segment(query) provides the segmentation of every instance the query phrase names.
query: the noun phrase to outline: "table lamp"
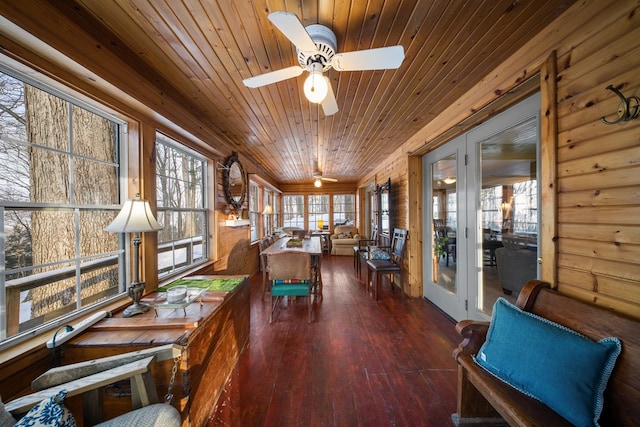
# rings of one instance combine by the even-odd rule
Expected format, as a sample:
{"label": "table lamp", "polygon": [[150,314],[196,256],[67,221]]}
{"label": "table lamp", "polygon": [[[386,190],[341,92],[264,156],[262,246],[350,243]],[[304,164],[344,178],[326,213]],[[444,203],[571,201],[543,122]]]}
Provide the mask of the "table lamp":
{"label": "table lamp", "polygon": [[322,231],[323,229],[324,223],[322,219],[319,219],[317,222],[317,226],[319,231]]}
{"label": "table lamp", "polygon": [[131,242],[133,246],[133,280],[128,290],[128,294],[133,301],[133,304],[124,310],[123,317],[129,317],[147,312],[150,308],[148,305],[140,302],[145,286],[145,282],[139,280],[139,247],[141,243],[140,233],[145,232],[156,231],[163,228],[156,220],[152,212],[148,201],[139,199],[139,194],[137,194],[135,199],[128,199],[123,206],[113,222],[106,227],[104,231],[123,233],[135,233]]}

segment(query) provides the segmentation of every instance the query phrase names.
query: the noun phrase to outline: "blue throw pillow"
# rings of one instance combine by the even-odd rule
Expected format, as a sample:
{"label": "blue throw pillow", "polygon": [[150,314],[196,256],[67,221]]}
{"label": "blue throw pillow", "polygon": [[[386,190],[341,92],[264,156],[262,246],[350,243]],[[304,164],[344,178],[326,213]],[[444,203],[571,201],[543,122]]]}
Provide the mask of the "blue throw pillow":
{"label": "blue throw pillow", "polygon": [[522,310],[500,297],[494,305],[492,319],[485,342],[475,358],[477,363],[495,376],[524,393],[544,403],[576,426],[597,426],[603,406],[603,394],[617,358],[621,351],[621,344],[618,338],[605,338],[597,342],[563,326]]}

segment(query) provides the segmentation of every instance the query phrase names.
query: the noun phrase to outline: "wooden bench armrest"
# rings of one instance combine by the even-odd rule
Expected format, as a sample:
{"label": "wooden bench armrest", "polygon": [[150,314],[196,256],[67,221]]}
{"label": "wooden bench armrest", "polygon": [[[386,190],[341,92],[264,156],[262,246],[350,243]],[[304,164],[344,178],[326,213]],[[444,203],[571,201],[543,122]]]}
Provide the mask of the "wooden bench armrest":
{"label": "wooden bench armrest", "polygon": [[[62,390],[67,390],[67,397],[78,395],[128,378],[132,378],[132,398],[134,401],[134,407],[140,405],[145,406],[158,400],[155,390],[155,386],[151,389],[148,379],[144,380],[143,375],[149,371],[150,364],[155,360],[155,356],[151,356],[104,371],[36,392],[14,400],[5,404],[5,408],[10,412],[18,414],[26,412],[32,407],[43,400],[56,394]],[[141,387],[140,384],[144,384],[148,386]]]}
{"label": "wooden bench armrest", "polygon": [[162,361],[175,358],[181,354],[181,346],[174,344],[170,344],[162,346],[155,347],[138,351],[81,362],[50,369],[32,381],[31,386],[33,390],[41,390],[82,378],[139,360],[154,356],[156,361]]}
{"label": "wooden bench armrest", "polygon": [[462,320],[455,325],[456,332],[463,338],[457,349],[455,349],[453,355],[456,362],[462,354],[469,355],[477,354],[480,348],[485,341],[490,322],[485,322],[469,320]]}

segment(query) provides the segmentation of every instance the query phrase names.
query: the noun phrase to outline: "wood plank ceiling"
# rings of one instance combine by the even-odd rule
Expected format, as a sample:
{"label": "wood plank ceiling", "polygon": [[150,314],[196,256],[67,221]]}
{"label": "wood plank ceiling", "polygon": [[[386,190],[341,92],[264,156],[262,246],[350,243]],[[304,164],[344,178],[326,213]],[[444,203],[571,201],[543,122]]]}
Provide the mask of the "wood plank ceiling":
{"label": "wood plank ceiling", "polygon": [[[137,55],[135,59],[162,78],[166,93],[180,94],[175,100],[196,113],[202,125],[211,129],[234,149],[251,158],[280,184],[311,181],[316,162],[323,175],[345,182],[355,182],[363,178],[387,156],[569,7],[574,0],[295,0],[112,0],[74,0],[76,8],[89,15],[86,31],[105,29]],[[338,39],[338,53],[401,44],[406,52],[404,61],[398,70],[343,72],[331,70],[327,74],[335,91],[339,113],[325,118],[321,107],[307,101],[301,89],[306,73],[299,77],[257,89],[246,88],[242,79],[297,64],[295,47],[268,20],[267,15],[274,11],[288,11],[297,14],[304,25],[319,23],[332,28]]]}

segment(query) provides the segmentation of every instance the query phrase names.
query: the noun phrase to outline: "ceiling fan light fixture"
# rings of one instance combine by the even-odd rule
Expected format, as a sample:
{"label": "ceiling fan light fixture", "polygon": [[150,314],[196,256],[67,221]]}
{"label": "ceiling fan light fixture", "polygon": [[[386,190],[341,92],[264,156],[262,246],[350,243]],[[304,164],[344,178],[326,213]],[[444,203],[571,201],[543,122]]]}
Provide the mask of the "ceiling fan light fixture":
{"label": "ceiling fan light fixture", "polygon": [[323,77],[322,70],[322,65],[319,63],[312,63],[310,66],[310,72],[304,83],[304,93],[308,100],[313,103],[321,103],[326,97],[329,90],[327,80]]}
{"label": "ceiling fan light fixture", "polygon": [[448,177],[444,179],[443,178],[443,182],[448,185],[452,184],[456,182],[456,178],[454,177]]}
{"label": "ceiling fan light fixture", "polygon": [[314,186],[318,188],[322,186],[322,183],[320,178],[316,178],[314,181]]}

